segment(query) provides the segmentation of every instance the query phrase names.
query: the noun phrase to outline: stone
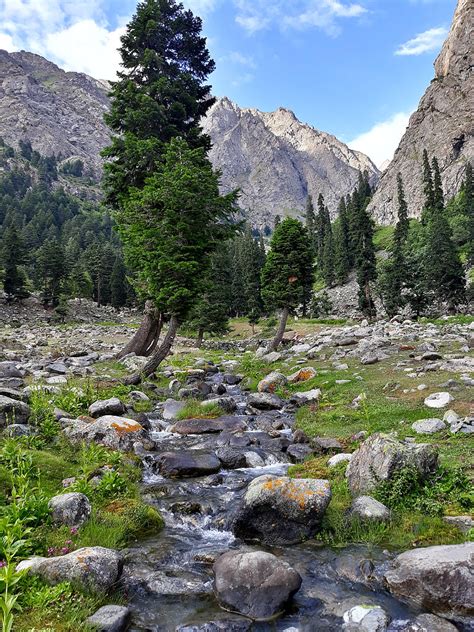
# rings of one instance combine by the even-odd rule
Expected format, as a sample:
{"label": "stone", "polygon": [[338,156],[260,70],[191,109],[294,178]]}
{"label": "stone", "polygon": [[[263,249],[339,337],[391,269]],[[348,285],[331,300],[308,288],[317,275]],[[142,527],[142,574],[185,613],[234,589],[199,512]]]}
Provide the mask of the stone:
{"label": "stone", "polygon": [[256,621],[266,621],[271,620],[283,613],[285,607],[291,598],[300,588],[302,581],[301,576],[285,562],[274,555],[261,551],[242,552],[238,551],[230,551],[219,557],[214,564],[214,592],[219,603],[224,609],[236,612]]}
{"label": "stone", "polygon": [[458,632],[458,628],[456,626],[444,619],[431,614],[422,614],[417,616],[415,620],[401,630],[400,632]]}
{"label": "stone", "polygon": [[97,443],[112,449],[127,452],[132,452],[135,442],[142,442],[147,439],[147,434],[142,425],[134,420],[110,415],[106,415],[95,420],[79,419],[72,422],[69,426],[64,429],[64,433],[71,442],[76,443]]}
{"label": "stone", "polygon": [[11,399],[13,399],[26,402],[27,403],[29,399],[28,395],[21,391],[16,388],[14,388],[3,385],[0,384],[0,396],[5,396]]}
{"label": "stone", "polygon": [[313,454],[314,454],[314,449],[307,444],[300,443],[291,445],[287,449],[287,454],[291,459],[292,462],[296,463],[300,463]]}
{"label": "stone", "polygon": [[30,407],[25,402],[2,395],[0,395],[0,428],[5,426],[8,424],[23,424],[27,422],[31,413]]}
{"label": "stone", "polygon": [[150,399],[144,392],[135,390],[137,391],[131,391],[129,394],[130,399],[136,402],[146,402],[150,401]]}
{"label": "stone", "polygon": [[74,492],[55,496],[51,498],[48,504],[51,513],[51,517],[54,523],[77,527],[85,523],[90,516],[92,508],[89,500],[87,496],[81,493]]}
{"label": "stone", "polygon": [[86,624],[96,632],[124,632],[127,628],[131,612],[128,607],[116,605],[104,605],[91,616],[86,619]]}
{"label": "stone", "polygon": [[232,373],[225,373],[223,376],[223,380],[225,384],[230,385],[235,385],[239,384],[242,380],[243,379],[241,375],[237,375]]}
{"label": "stone", "polygon": [[460,418],[458,414],[453,410],[450,409],[444,413],[443,420],[445,422],[451,425],[455,424],[455,423],[459,422]]}
{"label": "stone", "polygon": [[122,415],[125,411],[125,407],[118,397],[113,397],[106,400],[99,400],[90,405],[88,411],[90,416],[96,418],[107,415]]}
{"label": "stone", "polygon": [[349,512],[351,517],[355,517],[362,521],[379,522],[386,522],[390,520],[390,511],[384,504],[369,496],[358,496],[352,503]]}
{"label": "stone", "polygon": [[247,458],[245,452],[241,449],[229,446],[224,446],[217,449],[216,454],[225,469],[234,469],[243,468],[247,467]]}
{"label": "stone", "polygon": [[421,478],[426,478],[438,468],[438,452],[434,446],[427,444],[403,443],[392,436],[380,433],[376,433],[365,440],[353,454],[347,470],[348,484],[353,495],[360,495],[373,491],[380,482],[390,480],[394,473],[406,466],[417,468]]}
{"label": "stone", "polygon": [[322,394],[320,389],[313,389],[308,391],[302,392],[296,392],[291,394],[290,401],[291,403],[295,403],[296,405],[301,406],[312,403],[318,402],[320,399]]}
{"label": "stone", "polygon": [[24,424],[8,424],[5,428],[2,435],[9,437],[15,437],[30,436],[35,434],[35,428],[31,426]]}
{"label": "stone", "polygon": [[311,537],[317,532],[326,509],[331,499],[331,490],[328,480],[308,479],[291,479],[287,477],[264,475],[253,480],[249,485],[234,520],[233,529],[236,535],[248,541],[257,541],[271,545],[295,544]]}
{"label": "stone", "polygon": [[120,555],[117,551],[101,547],[81,548],[62,556],[47,558],[37,557],[22,561],[17,566],[17,570],[27,570],[30,574],[37,575],[46,582],[53,585],[63,582],[70,582],[83,590],[99,593],[106,593],[116,584],[120,576],[122,568],[122,560]]}
{"label": "stone", "polygon": [[224,619],[222,620],[215,620],[200,624],[191,624],[177,627],[175,632],[250,632],[252,627],[252,622],[248,620],[236,619]]}
{"label": "stone", "polygon": [[315,437],[311,439],[311,444],[317,451],[325,453],[334,451],[338,452],[342,450],[342,446],[340,442],[336,439],[329,437]]}
{"label": "stone", "polygon": [[163,419],[167,421],[171,421],[176,420],[181,412],[186,406],[186,402],[174,400],[175,399],[167,399],[164,403],[162,414]]}
{"label": "stone", "polygon": [[328,463],[328,467],[332,468],[337,466],[341,463],[349,463],[352,457],[352,454],[348,453],[341,453],[333,456],[329,458]]}
{"label": "stone", "polygon": [[23,374],[17,367],[17,363],[10,361],[2,361],[0,364],[0,378],[22,378]]}
{"label": "stone", "polygon": [[316,370],[312,367],[304,367],[295,372],[288,377],[288,382],[293,384],[294,383],[304,382],[314,378],[317,374]]}
{"label": "stone", "polygon": [[387,630],[390,620],[386,612],[380,606],[364,605],[358,605],[345,612],[343,615],[344,624],[342,629],[346,632],[384,632]]}
{"label": "stone", "polygon": [[398,599],[412,606],[455,621],[468,622],[474,615],[474,542],[465,544],[433,546],[406,551],[395,558],[384,575],[384,580],[391,593]]}
{"label": "stone", "polygon": [[246,430],[247,425],[243,418],[235,416],[223,416],[213,419],[189,419],[176,422],[169,430],[172,432],[184,435],[201,434],[218,433],[224,431],[232,433],[242,432]]}
{"label": "stone", "polygon": [[272,372],[262,379],[259,383],[257,388],[258,392],[263,393],[274,393],[278,387],[286,385],[288,382],[286,376],[281,373],[277,372]]}
{"label": "stone", "polygon": [[48,372],[60,375],[64,375],[67,373],[67,369],[66,365],[62,362],[57,361],[51,364],[46,367],[46,369]]}
{"label": "stone", "polygon": [[360,359],[361,364],[366,365],[372,365],[377,363],[380,362],[381,357],[380,354],[376,353],[368,353],[361,357],[361,361]]}
{"label": "stone", "polygon": [[248,405],[259,410],[277,410],[283,408],[283,400],[277,396],[271,393],[254,393],[249,396],[248,401]]}
{"label": "stone", "polygon": [[265,363],[270,364],[277,362],[282,358],[282,354],[277,352],[271,352],[262,356],[262,358],[261,358]]}
{"label": "stone", "polygon": [[235,412],[237,408],[237,404],[233,397],[228,396],[226,397],[219,397],[212,399],[208,399],[201,402],[201,406],[205,407],[211,405],[216,405],[220,407],[224,412],[229,413]]}
{"label": "stone", "polygon": [[446,523],[451,524],[455,526],[460,529],[463,533],[467,533],[474,528],[474,518],[469,515],[462,516],[444,516],[443,519]]}
{"label": "stone", "polygon": [[425,397],[424,403],[427,407],[435,409],[439,409],[447,406],[453,401],[453,397],[447,392],[440,392],[432,394],[426,398]]}
{"label": "stone", "polygon": [[446,429],[446,425],[442,420],[435,418],[426,419],[420,420],[412,424],[412,429],[418,434],[434,434],[441,431]]}
{"label": "stone", "polygon": [[165,477],[170,478],[180,478],[204,476],[218,472],[221,468],[221,463],[214,452],[203,452],[195,450],[180,450],[182,451],[168,452],[164,453],[159,456],[158,465],[160,473]]}

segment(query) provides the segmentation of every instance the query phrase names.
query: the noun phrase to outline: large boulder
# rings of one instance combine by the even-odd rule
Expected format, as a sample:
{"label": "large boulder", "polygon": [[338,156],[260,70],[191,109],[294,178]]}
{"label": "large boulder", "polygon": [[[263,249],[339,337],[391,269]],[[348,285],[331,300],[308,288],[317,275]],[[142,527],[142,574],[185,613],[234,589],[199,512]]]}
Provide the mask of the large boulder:
{"label": "large boulder", "polygon": [[427,444],[406,443],[400,441],[389,435],[378,433],[369,437],[353,454],[347,470],[348,481],[351,492],[355,495],[365,494],[374,490],[379,483],[391,479],[395,473],[404,467],[414,467],[418,470],[421,477],[426,477],[438,467],[438,453],[434,446]]}
{"label": "large boulder", "polygon": [[316,370],[312,367],[303,367],[298,370],[289,376],[288,377],[288,382],[293,384],[295,383],[304,382],[314,378],[317,374]]}
{"label": "large boulder", "polygon": [[179,478],[204,476],[218,472],[221,468],[221,463],[214,452],[200,452],[195,450],[167,452],[160,455],[158,463],[159,471],[164,477],[171,478]]}
{"label": "large boulder", "polygon": [[260,393],[274,393],[278,387],[286,385],[288,381],[285,375],[281,373],[275,371],[264,377],[259,383],[257,388]]}
{"label": "large boulder", "polygon": [[224,416],[214,419],[187,419],[176,422],[169,431],[184,435],[193,434],[199,434],[218,433],[224,431],[233,433],[245,431],[248,426],[241,417],[233,416]]}
{"label": "large boulder", "polygon": [[441,420],[437,418],[429,418],[420,420],[412,424],[412,429],[418,434],[434,434],[441,431],[446,429],[446,424]]}
{"label": "large boulder", "polygon": [[263,393],[254,393],[249,396],[248,400],[248,404],[252,407],[259,410],[272,410],[281,409],[284,404],[283,400],[276,395],[271,393],[261,392]]}
{"label": "large boulder", "polygon": [[115,397],[105,400],[99,400],[91,404],[88,410],[90,416],[96,418],[107,415],[122,415],[125,411],[125,407],[119,398]]}
{"label": "large boulder", "polygon": [[147,437],[146,432],[142,425],[134,420],[110,415],[106,415],[95,420],[89,419],[82,419],[74,420],[72,424],[65,428],[64,432],[70,441],[74,443],[97,443],[115,450],[128,452],[133,450],[134,443],[144,441]]}
{"label": "large boulder", "polygon": [[87,618],[86,622],[87,626],[97,632],[123,632],[127,629],[131,612],[128,607],[116,605],[104,605],[91,616]]}
{"label": "large boulder", "polygon": [[49,501],[48,506],[50,510],[52,519],[54,523],[72,526],[79,526],[88,520],[91,513],[91,505],[89,500],[86,495],[76,492],[55,496]]}
{"label": "large boulder", "polygon": [[457,621],[466,622],[474,616],[474,542],[456,545],[433,546],[406,551],[396,557],[384,576],[386,584],[394,596],[414,607]]}
{"label": "large boulder", "polygon": [[416,617],[414,621],[410,622],[407,626],[403,628],[400,632],[458,632],[458,628],[446,620],[431,614],[421,614]]}
{"label": "large boulder", "polygon": [[17,363],[12,361],[2,361],[0,364],[0,379],[7,378],[22,378],[23,376],[22,372],[17,368]]}
{"label": "large boulder", "polygon": [[259,551],[245,552],[231,551],[219,557],[214,565],[214,589],[216,597],[223,608],[239,613],[254,620],[263,621],[273,619],[283,612],[285,606],[290,599],[300,588],[302,581],[301,576],[285,562],[270,553]]}
{"label": "large boulder", "polygon": [[17,566],[17,570],[28,570],[31,574],[39,576],[46,582],[53,585],[63,582],[70,582],[83,590],[101,593],[106,593],[115,585],[120,576],[122,568],[122,562],[120,554],[116,551],[102,547],[90,547],[78,549],[66,555],[48,558],[36,557],[23,561]]}
{"label": "large boulder", "polygon": [[435,409],[445,408],[447,406],[453,401],[453,397],[447,392],[437,392],[439,393],[434,393],[429,396],[425,398],[424,403],[427,407]]}
{"label": "large boulder", "polygon": [[390,511],[384,504],[369,496],[360,496],[352,502],[350,510],[350,516],[364,522],[385,522],[390,520]]}
{"label": "large boulder", "polygon": [[342,629],[346,632],[385,632],[390,622],[389,618],[385,611],[380,606],[364,605],[358,605],[345,612],[343,618],[344,623]]}
{"label": "large boulder", "polygon": [[30,407],[25,402],[2,395],[0,395],[0,427],[4,427],[8,424],[22,424],[27,422],[31,413]]}
{"label": "large boulder", "polygon": [[331,489],[328,481],[315,479],[293,479],[268,475],[264,475],[253,480],[249,485],[234,519],[233,528],[236,535],[248,541],[258,541],[268,544],[295,544],[313,536],[319,528],[322,518],[331,498]]}

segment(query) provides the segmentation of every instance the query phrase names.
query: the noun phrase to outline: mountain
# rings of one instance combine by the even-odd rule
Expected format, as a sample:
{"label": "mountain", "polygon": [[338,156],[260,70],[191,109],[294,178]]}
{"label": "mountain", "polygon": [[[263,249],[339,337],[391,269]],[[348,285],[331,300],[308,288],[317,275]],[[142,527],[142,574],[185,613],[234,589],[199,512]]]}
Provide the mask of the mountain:
{"label": "mountain", "polygon": [[[336,138],[299,122],[292,112],[283,108],[268,114],[252,109],[241,109],[224,97],[216,102],[202,125],[215,144],[210,157],[216,167],[223,171],[223,190],[241,188],[240,206],[246,210],[253,224],[260,227],[273,226],[275,215],[302,214],[309,193],[316,197],[322,192],[333,213],[340,197],[350,192],[356,183],[359,170],[367,170],[375,183],[379,172],[368,157],[350,149]],[[40,56],[26,52],[9,53],[0,50],[0,136],[11,146],[18,147],[20,141],[30,141],[34,150],[45,156],[54,154],[62,160],[83,160],[87,174],[97,182],[100,178],[102,165],[99,151],[109,142],[108,130],[103,121],[103,115],[108,107],[108,84],[94,79],[82,73],[66,72]]]}
{"label": "mountain", "polygon": [[359,171],[367,170],[374,184],[378,178],[379,172],[369,158],[361,153],[350,149],[334,136],[317,130],[300,122],[291,111],[281,108],[271,113],[264,113],[254,109],[242,109],[226,98],[221,98],[211,108],[204,123],[204,129],[211,137],[213,144],[210,157],[214,165],[223,172],[223,189],[227,191],[237,187],[241,189],[240,204],[250,212],[253,223],[260,227],[272,226],[276,215],[301,215],[305,207],[307,197],[310,193],[316,203],[318,195],[322,193],[334,216],[340,197],[352,191],[357,182]]}
{"label": "mountain", "polygon": [[422,154],[425,147],[431,157],[436,156],[440,164],[443,186],[446,197],[451,197],[458,191],[464,175],[466,162],[474,159],[474,0],[459,0],[449,34],[435,63],[435,77],[422,98],[416,112],[411,116],[408,127],[390,164],[382,175],[375,195],[368,209],[380,224],[394,224],[397,210],[396,199],[396,180],[398,172],[402,173],[410,215],[419,218],[423,205],[422,168]]}

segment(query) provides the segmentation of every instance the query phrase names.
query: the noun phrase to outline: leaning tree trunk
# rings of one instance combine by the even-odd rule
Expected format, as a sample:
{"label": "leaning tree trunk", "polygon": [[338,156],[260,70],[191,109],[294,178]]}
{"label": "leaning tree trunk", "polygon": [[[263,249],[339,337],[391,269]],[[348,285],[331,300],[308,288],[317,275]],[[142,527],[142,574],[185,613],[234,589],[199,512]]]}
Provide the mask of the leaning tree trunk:
{"label": "leaning tree trunk", "polygon": [[200,349],[202,347],[204,336],[204,331],[202,328],[198,330],[198,335],[196,341],[196,347]]}
{"label": "leaning tree trunk", "polygon": [[124,379],[123,383],[127,385],[136,385],[140,383],[144,377],[151,375],[168,355],[171,349],[178,330],[179,323],[176,315],[173,315],[170,320],[168,330],[160,346],[148,360],[140,372]]}
{"label": "leaning tree trunk", "polygon": [[115,356],[119,359],[124,357],[129,354],[133,353],[138,356],[145,356],[152,352],[156,346],[161,331],[162,319],[160,313],[155,307],[152,301],[147,301],[145,305],[144,316],[141,325],[133,337],[121,351]]}
{"label": "leaning tree trunk", "polygon": [[269,351],[276,351],[281,343],[285,332],[288,318],[289,314],[289,308],[285,307],[282,312],[280,322],[278,329],[274,338],[269,346]]}

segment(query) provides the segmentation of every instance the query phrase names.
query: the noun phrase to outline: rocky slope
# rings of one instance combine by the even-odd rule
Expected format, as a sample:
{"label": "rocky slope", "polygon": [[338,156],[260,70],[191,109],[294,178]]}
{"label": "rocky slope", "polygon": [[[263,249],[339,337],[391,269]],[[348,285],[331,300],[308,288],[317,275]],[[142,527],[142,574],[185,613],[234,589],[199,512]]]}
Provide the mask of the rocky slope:
{"label": "rocky slope", "polygon": [[240,204],[250,210],[253,222],[261,227],[267,225],[272,226],[275,215],[302,214],[309,193],[315,198],[322,192],[332,212],[336,210],[339,198],[352,190],[356,184],[359,170],[367,170],[374,182],[378,177],[378,170],[368,157],[361,153],[350,149],[333,136],[301,123],[290,110],[281,108],[271,113],[264,113],[254,109],[242,109],[225,97],[218,100],[210,111],[204,124],[205,131],[211,136],[213,143],[211,154],[212,163],[223,172],[222,185],[226,191],[238,186],[241,190]]}
{"label": "rocky slope", "polygon": [[454,195],[458,190],[463,177],[466,162],[474,160],[474,10],[474,3],[470,0],[459,0],[449,35],[435,63],[435,77],[422,98],[418,108],[411,118],[406,132],[389,167],[382,175],[378,189],[370,206],[370,210],[379,223],[392,224],[396,215],[396,173],[401,172],[404,180],[410,215],[419,218],[423,204],[423,192],[421,184],[421,165],[423,149],[427,149],[431,156],[436,156],[440,164],[444,190],[448,197]]}
{"label": "rocky slope", "polygon": [[[375,181],[379,173],[368,157],[350,149],[333,136],[316,130],[299,122],[293,113],[284,109],[268,114],[253,110],[243,110],[226,99],[220,99],[204,121],[204,128],[211,136],[215,145],[210,158],[223,172],[223,188],[227,190],[239,187],[242,192],[240,205],[249,212],[255,226],[273,225],[275,215],[303,211],[308,193],[316,196],[323,192],[331,208],[335,207],[340,196],[351,191],[356,181],[358,169],[367,169]],[[108,106],[107,85],[84,74],[64,71],[40,56],[25,52],[11,53],[0,51],[0,135],[9,145],[16,146],[20,140],[30,140],[34,149],[43,155],[60,154],[64,159],[81,158],[97,180],[101,175],[100,151],[109,142],[108,130],[103,121],[103,115]]]}

